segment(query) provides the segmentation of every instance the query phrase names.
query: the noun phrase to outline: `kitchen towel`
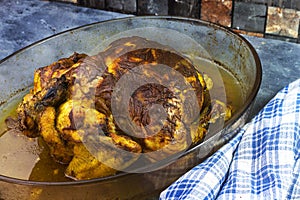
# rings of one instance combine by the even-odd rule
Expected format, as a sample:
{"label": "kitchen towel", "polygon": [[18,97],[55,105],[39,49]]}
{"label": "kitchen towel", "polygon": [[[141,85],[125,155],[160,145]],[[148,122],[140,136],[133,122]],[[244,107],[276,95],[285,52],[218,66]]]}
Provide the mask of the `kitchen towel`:
{"label": "kitchen towel", "polygon": [[225,199],[223,200],[238,199],[254,200],[261,199],[276,199],[280,200],[285,199],[300,199],[300,126],[300,78],[288,85],[276,94],[258,114],[238,132],[236,136],[210,157],[200,164],[192,169],[163,191],[160,195],[161,200],[165,199],[170,200],[189,199]]}

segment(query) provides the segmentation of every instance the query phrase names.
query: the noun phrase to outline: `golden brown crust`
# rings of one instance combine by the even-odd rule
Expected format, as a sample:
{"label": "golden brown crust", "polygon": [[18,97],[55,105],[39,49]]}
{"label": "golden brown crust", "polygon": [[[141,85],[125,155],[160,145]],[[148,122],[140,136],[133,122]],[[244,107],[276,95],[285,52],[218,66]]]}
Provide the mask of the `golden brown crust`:
{"label": "golden brown crust", "polygon": [[[29,137],[41,136],[49,147],[53,157],[60,162],[69,164],[66,172],[67,176],[76,179],[88,179],[116,174],[117,170],[113,167],[120,169],[126,168],[137,160],[141,153],[149,154],[148,159],[153,162],[187,149],[190,145],[201,141],[206,133],[206,127],[212,115],[217,117],[221,116],[230,117],[230,113],[225,104],[217,103],[211,109],[210,100],[205,99],[206,85],[203,75],[196,70],[191,61],[169,47],[138,37],[130,37],[114,41],[105,51],[93,56],[75,53],[68,58],[61,59],[49,65],[36,70],[34,76],[34,88],[24,98],[18,109],[18,120],[20,130]],[[140,67],[142,78],[154,80],[149,83],[144,83],[137,87],[138,81],[138,76],[132,76],[126,83],[119,88],[117,84],[122,78]],[[127,103],[121,98],[113,99],[113,92],[121,90],[130,96]],[[122,112],[114,113],[112,107],[113,100],[118,105],[124,105],[130,115]],[[121,125],[130,126],[138,126],[138,133],[128,132],[131,128],[125,130]],[[91,142],[95,149],[88,149],[83,143],[92,138]],[[117,118],[129,118],[132,124],[125,120],[123,124],[117,123]],[[196,97],[196,102],[191,103],[189,94],[190,90]],[[154,119],[159,119],[163,117],[158,124],[152,124]],[[186,86],[182,86],[176,82],[185,82]],[[150,112],[153,105],[157,112]],[[159,70],[151,70],[157,67],[163,67]],[[130,153],[122,158],[124,152]],[[198,111],[194,107],[194,103],[198,106]]]}

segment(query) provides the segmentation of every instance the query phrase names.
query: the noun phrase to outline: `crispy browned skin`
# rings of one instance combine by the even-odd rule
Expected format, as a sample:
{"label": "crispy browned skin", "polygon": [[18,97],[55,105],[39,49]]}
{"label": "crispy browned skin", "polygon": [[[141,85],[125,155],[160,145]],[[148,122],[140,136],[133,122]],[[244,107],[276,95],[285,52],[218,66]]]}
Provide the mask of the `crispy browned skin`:
{"label": "crispy browned skin", "polygon": [[34,74],[34,86],[30,93],[25,96],[22,101],[17,110],[18,114],[19,127],[24,133],[26,135],[30,137],[35,137],[39,135],[38,126],[37,122],[39,121],[39,114],[43,111],[45,107],[50,106],[56,107],[66,100],[68,97],[70,92],[69,90],[72,80],[71,74],[72,70],[78,66],[82,58],[87,56],[84,54],[79,54],[75,53],[68,58],[60,59],[59,61],[55,62],[48,66],[37,69]]}
{"label": "crispy browned skin", "polygon": [[[189,60],[170,48],[148,40],[138,37],[133,37],[131,38],[126,38],[118,40],[112,43],[108,49],[98,55],[103,61],[105,63],[106,69],[103,75],[103,80],[96,90],[96,97],[104,99],[107,106],[110,107],[110,100],[113,87],[124,74],[135,67],[146,65],[164,65],[172,68],[184,76],[187,82],[189,82],[195,91],[198,98],[199,107],[201,108],[203,103],[203,91],[205,87],[201,83],[202,75],[197,72],[192,64]],[[163,83],[174,81],[171,76],[164,76],[162,80],[159,75],[148,71],[144,71],[144,75],[147,77],[151,76],[158,77],[157,81],[163,85],[166,85]],[[125,87],[130,89],[130,81],[129,86]]]}
{"label": "crispy browned skin", "polygon": [[[30,137],[41,136],[49,147],[51,154],[57,161],[68,164],[66,176],[76,179],[87,179],[112,175],[118,171],[114,168],[120,169],[128,167],[138,159],[140,153],[157,152],[153,154],[149,154],[148,159],[152,162],[186,149],[191,145],[201,141],[206,133],[206,125],[222,117],[229,118],[231,114],[231,109],[221,102],[215,101],[212,107],[210,100],[204,99],[207,89],[203,76],[196,70],[190,61],[169,47],[138,37],[132,37],[115,40],[107,49],[94,56],[74,53],[73,55],[36,70],[34,76],[34,87],[24,98],[18,108],[18,127],[26,135]],[[144,84],[133,92],[129,90],[134,88],[136,83],[134,79],[128,81],[126,87],[118,88],[124,90],[126,94],[131,94],[129,101],[124,103],[122,98],[111,99],[116,85],[123,75],[139,66],[151,66],[161,65],[168,66],[174,70],[172,74],[161,76],[160,72],[150,70],[145,68],[142,72],[144,76],[153,78],[157,82]],[[196,113],[196,117],[190,119],[184,115],[190,111],[184,110],[183,105],[190,98],[185,95],[185,88],[169,88],[178,74],[183,77],[195,94],[197,99],[197,105],[202,112]],[[128,125],[126,119],[122,124],[116,122],[116,117],[123,119],[127,117],[123,112],[115,116],[112,110],[112,99],[118,104],[128,106],[129,117],[135,126],[139,127],[141,131],[135,134],[123,129]],[[151,130],[146,128],[151,122],[151,116],[149,108],[154,105],[159,105],[165,112],[165,121],[157,126],[153,126]],[[93,149],[86,148],[84,141],[91,141]],[[152,114],[152,119],[160,116],[161,112]],[[124,151],[133,153],[122,157]],[[192,108],[193,104],[187,107]],[[151,131],[155,132],[154,136]]]}
{"label": "crispy browned skin", "polygon": [[[102,110],[108,108],[106,112],[110,113],[111,97],[115,85],[124,74],[136,67],[147,65],[163,65],[173,68],[178,73],[185,77],[185,81],[189,83],[197,96],[197,102],[200,110],[204,101],[204,91],[206,87],[202,75],[197,71],[189,60],[170,48],[154,42],[138,37],[120,39],[112,43],[108,49],[97,56],[102,57],[106,67],[103,75],[103,79],[97,87],[96,94],[96,105],[97,109]],[[138,134],[143,134],[144,139],[138,139],[143,146],[145,152],[161,150],[162,148],[170,154],[174,153],[174,150],[179,151],[186,149],[190,144],[191,137],[188,133],[189,131],[185,129],[183,122],[183,112],[185,112],[182,107],[183,102],[186,101],[184,94],[179,92],[176,97],[175,93],[166,87],[164,83],[170,83],[176,79],[176,74],[169,74],[162,77],[157,71],[143,70],[144,76],[154,78],[157,82],[157,84],[150,83],[142,86],[135,91],[129,103],[129,112],[131,118],[137,126],[144,127],[150,123],[150,117],[148,108],[152,105],[161,105],[167,113],[166,121],[160,130],[155,135],[151,135],[146,131]],[[131,89],[135,83],[133,80],[126,83],[127,85],[121,90],[129,90],[124,92],[129,94]],[[175,147],[165,148],[171,143],[176,143],[173,141],[177,141]],[[119,112],[119,118],[127,118]],[[119,104],[123,104],[121,98]]]}

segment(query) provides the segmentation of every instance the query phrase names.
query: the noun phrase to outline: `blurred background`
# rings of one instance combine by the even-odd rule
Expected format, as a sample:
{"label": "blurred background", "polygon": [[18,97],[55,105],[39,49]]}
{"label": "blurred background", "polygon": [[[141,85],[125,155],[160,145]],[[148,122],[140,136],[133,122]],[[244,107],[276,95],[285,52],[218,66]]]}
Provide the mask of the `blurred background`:
{"label": "blurred background", "polygon": [[261,37],[283,40],[298,43],[300,43],[300,30],[299,26],[300,18],[300,0],[51,0],[53,1],[57,1],[76,4],[76,5],[129,14],[140,15],[165,15],[182,16],[196,18],[212,22],[229,27],[240,33]]}

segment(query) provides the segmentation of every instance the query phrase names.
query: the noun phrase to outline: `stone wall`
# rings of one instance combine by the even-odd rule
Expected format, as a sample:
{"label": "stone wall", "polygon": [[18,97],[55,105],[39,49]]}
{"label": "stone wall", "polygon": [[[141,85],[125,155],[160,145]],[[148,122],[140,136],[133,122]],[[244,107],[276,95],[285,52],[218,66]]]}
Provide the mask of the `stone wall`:
{"label": "stone wall", "polygon": [[196,18],[212,22],[229,27],[238,32],[260,37],[273,38],[300,43],[300,0],[54,0],[57,1],[69,2],[82,6],[91,7],[99,9],[114,11],[123,13],[139,15],[165,15],[182,16]]}

